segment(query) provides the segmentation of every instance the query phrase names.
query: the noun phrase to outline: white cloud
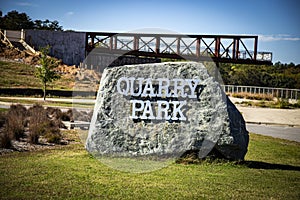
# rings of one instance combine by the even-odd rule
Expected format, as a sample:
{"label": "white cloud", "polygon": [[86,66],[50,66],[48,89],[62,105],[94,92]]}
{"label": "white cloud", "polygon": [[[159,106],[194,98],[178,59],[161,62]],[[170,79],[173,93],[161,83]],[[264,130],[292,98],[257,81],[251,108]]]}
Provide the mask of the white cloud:
{"label": "white cloud", "polygon": [[33,4],[29,2],[18,2],[15,4],[19,6],[30,7],[37,7],[37,5],[35,4]]}
{"label": "white cloud", "polygon": [[74,12],[70,11],[65,14],[67,16],[71,16],[75,14]]}
{"label": "white cloud", "polygon": [[277,41],[300,41],[300,37],[294,37],[290,35],[286,34],[278,34],[276,35],[259,35],[259,40],[262,41],[268,42]]}

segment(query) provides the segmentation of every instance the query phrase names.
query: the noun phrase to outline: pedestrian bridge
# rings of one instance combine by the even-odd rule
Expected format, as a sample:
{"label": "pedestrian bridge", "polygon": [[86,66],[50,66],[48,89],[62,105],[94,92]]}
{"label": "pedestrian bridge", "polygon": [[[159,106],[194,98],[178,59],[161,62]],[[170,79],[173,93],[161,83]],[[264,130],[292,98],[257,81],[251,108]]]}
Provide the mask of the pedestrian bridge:
{"label": "pedestrian bridge", "polygon": [[156,34],[134,33],[118,33],[96,32],[86,32],[86,51],[87,53],[91,52],[94,48],[98,47],[97,51],[114,54],[161,58],[184,59],[198,61],[212,60],[217,63],[229,63],[252,64],[261,64],[272,65],[272,52],[258,52],[258,36],[240,35],[191,35],[169,34]]}

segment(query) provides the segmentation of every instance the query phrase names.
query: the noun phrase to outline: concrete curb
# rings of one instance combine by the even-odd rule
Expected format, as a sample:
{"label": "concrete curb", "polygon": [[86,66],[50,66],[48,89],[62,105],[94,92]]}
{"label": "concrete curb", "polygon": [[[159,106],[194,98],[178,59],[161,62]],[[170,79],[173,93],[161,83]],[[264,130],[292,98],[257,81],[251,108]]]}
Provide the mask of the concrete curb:
{"label": "concrete curb", "polygon": [[251,121],[247,121],[245,122],[249,124],[264,125],[268,125],[277,126],[281,126],[296,127],[300,127],[300,125],[298,124],[287,124],[283,123],[269,122],[257,122]]}

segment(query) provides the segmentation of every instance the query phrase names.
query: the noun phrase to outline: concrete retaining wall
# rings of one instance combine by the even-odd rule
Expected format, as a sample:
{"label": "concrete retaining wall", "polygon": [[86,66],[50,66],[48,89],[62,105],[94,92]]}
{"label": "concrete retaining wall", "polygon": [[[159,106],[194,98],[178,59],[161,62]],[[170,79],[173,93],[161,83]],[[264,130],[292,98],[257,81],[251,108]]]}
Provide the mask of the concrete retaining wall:
{"label": "concrete retaining wall", "polygon": [[79,65],[85,58],[85,38],[86,32],[64,32],[58,31],[36,30],[25,30],[25,39],[26,43],[35,48],[35,50],[39,50],[40,47],[44,47],[50,44],[51,48],[50,51],[50,55],[57,58],[62,60],[65,63],[69,65]]}

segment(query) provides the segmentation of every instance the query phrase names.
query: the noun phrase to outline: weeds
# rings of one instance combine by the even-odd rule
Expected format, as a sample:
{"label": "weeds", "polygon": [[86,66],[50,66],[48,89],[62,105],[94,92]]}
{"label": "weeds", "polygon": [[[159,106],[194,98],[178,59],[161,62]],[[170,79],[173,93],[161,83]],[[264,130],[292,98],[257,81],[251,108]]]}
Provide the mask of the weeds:
{"label": "weeds", "polygon": [[262,107],[272,108],[285,109],[300,108],[300,104],[299,100],[298,102],[293,104],[288,102],[288,100],[286,99],[279,98],[274,101],[261,101],[257,102],[251,101],[243,101],[239,104],[247,105],[245,106]]}
{"label": "weeds", "polygon": [[292,106],[288,101],[287,99],[279,98],[278,98],[275,104],[274,103],[275,107],[280,108],[285,108],[283,109],[290,108]]}
{"label": "weeds", "polygon": [[229,162],[228,158],[224,157],[216,148],[213,148],[211,152],[204,158],[200,159],[198,156],[199,154],[199,150],[190,150],[186,151],[182,156],[175,161],[178,164],[194,164],[213,163],[220,163]]}
{"label": "weeds", "polygon": [[298,99],[297,103],[294,104],[295,109],[296,108],[300,108],[300,99]]}
{"label": "weeds", "polygon": [[234,93],[230,95],[233,97],[238,98],[242,98],[254,100],[260,100],[271,101],[273,100],[273,96],[270,94],[255,94],[243,92],[239,92],[241,93]]}

